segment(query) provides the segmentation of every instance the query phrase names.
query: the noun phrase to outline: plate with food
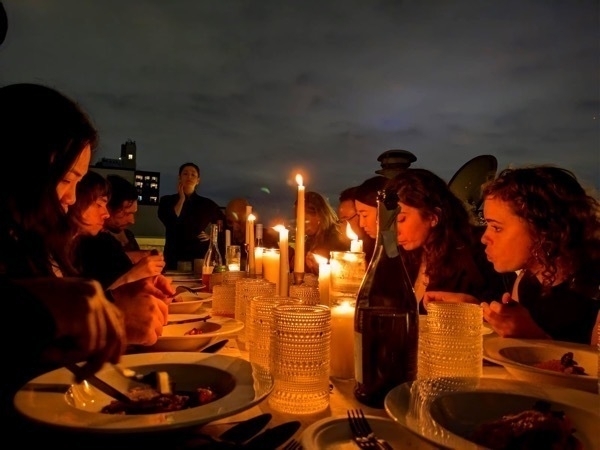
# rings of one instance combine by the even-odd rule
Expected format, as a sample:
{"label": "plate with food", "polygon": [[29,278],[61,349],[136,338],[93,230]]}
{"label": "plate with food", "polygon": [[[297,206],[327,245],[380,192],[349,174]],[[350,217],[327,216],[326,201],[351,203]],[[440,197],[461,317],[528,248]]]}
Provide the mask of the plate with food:
{"label": "plate with food", "polygon": [[443,446],[467,450],[519,448],[523,449],[558,448],[569,450],[600,448],[600,436],[597,432],[597,425],[600,420],[597,395],[578,390],[554,386],[536,385],[517,380],[482,378],[475,389],[467,391],[439,391],[434,395],[426,395],[427,388],[423,381],[405,383],[391,390],[385,398],[385,409],[392,418],[414,432]]}
{"label": "plate with food", "polygon": [[567,342],[548,340],[536,340],[493,337],[485,340],[483,346],[485,359],[503,366],[514,378],[535,383],[545,383],[589,391],[594,393],[598,393],[598,352],[593,346]]}
{"label": "plate with food", "polygon": [[[123,377],[108,363],[96,375],[119,390],[135,397],[131,405],[120,405],[112,398],[87,383],[75,384],[72,373],[63,368],[52,371],[33,379],[19,390],[14,398],[14,406],[25,418],[60,429],[101,433],[126,433],[162,431],[200,425],[249,409],[266,398],[273,388],[272,377],[254,377],[255,371],[250,363],[240,358],[212,354],[180,352],[158,352],[141,354],[124,355],[120,364],[142,373],[165,370],[169,375],[173,388],[171,394],[161,394],[150,389],[142,394],[133,380]],[[144,407],[140,412],[141,401]]]}

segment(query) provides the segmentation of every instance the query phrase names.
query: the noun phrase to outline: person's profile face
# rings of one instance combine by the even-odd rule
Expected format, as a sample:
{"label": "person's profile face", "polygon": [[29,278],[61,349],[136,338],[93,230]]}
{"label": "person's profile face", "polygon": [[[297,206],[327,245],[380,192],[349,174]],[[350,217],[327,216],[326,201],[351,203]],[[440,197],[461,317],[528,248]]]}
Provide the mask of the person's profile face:
{"label": "person's profile face", "polygon": [[99,197],[93,202],[82,212],[81,217],[82,224],[81,225],[81,231],[85,234],[95,236],[104,228],[105,221],[110,217],[107,206],[108,200],[106,196]]}
{"label": "person's profile face", "polygon": [[91,159],[91,148],[88,144],[82,151],[77,159],[71,168],[62,180],[57,184],[56,190],[59,201],[64,211],[67,212],[70,205],[74,205],[76,198],[76,186],[85,174],[87,173]]}
{"label": "person's profile face", "polygon": [[338,218],[340,223],[349,223],[354,233],[360,236],[362,234],[362,230],[359,224],[359,216],[356,210],[355,205],[353,200],[347,200],[340,202],[338,208]]}
{"label": "person's profile face", "polygon": [[402,246],[405,250],[409,251],[417,249],[423,246],[427,241],[431,232],[431,228],[437,224],[437,217],[424,217],[419,209],[407,205],[399,201],[400,210],[396,218],[397,230],[397,243]]}
{"label": "person's profile face", "polygon": [[107,227],[113,230],[117,230],[121,231],[126,229],[135,223],[135,215],[137,212],[137,200],[132,202],[124,202],[121,208],[115,211],[113,211],[109,218],[105,222]]}
{"label": "person's profile face", "polygon": [[377,208],[361,202],[355,199],[355,207],[358,214],[359,220],[359,226],[364,229],[365,233],[369,236],[374,239],[377,237]]}

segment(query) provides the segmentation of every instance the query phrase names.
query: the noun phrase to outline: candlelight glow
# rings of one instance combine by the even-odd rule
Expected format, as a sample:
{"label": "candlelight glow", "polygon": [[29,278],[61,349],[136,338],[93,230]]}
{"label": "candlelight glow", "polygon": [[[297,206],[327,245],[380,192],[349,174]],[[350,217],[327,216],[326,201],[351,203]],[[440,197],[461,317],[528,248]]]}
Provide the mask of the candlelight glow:
{"label": "candlelight glow", "polygon": [[314,257],[316,261],[319,265],[324,264],[326,264],[328,261],[328,259],[322,256],[317,254],[313,254]]}
{"label": "candlelight glow", "polygon": [[277,226],[272,227],[275,231],[280,232],[284,230],[286,230],[285,226],[280,224],[279,225],[275,225]]}
{"label": "candlelight glow", "polygon": [[357,240],[358,238],[358,236],[352,229],[349,222],[348,221],[346,228],[346,236],[351,240]]}
{"label": "candlelight glow", "polygon": [[295,178],[296,182],[297,182],[298,186],[303,186],[303,178],[301,174],[297,174]]}

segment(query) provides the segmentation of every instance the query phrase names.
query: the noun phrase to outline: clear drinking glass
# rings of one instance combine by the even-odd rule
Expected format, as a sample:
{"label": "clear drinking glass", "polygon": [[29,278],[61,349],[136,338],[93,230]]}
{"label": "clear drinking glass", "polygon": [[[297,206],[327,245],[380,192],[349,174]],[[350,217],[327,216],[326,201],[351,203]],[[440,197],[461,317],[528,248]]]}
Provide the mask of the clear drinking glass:
{"label": "clear drinking glass", "polygon": [[213,315],[229,317],[234,319],[235,313],[235,284],[226,283],[216,285],[213,287],[212,304],[212,311]]}
{"label": "clear drinking glass", "polygon": [[238,334],[237,339],[239,344],[244,347],[247,341],[249,324],[248,319],[251,298],[259,296],[271,296],[275,295],[275,284],[264,279],[248,278],[237,279],[235,286],[235,318],[244,323],[244,328]]}
{"label": "clear drinking glass", "polygon": [[226,249],[226,263],[229,271],[241,271],[241,247],[238,245],[229,245]]}
{"label": "clear drinking glass", "polygon": [[273,311],[271,350],[271,367],[274,379],[274,388],[268,399],[270,405],[274,410],[294,414],[309,414],[322,411],[329,406],[329,377],[330,359],[331,313],[329,307],[322,305],[295,305],[283,304],[275,307]]}

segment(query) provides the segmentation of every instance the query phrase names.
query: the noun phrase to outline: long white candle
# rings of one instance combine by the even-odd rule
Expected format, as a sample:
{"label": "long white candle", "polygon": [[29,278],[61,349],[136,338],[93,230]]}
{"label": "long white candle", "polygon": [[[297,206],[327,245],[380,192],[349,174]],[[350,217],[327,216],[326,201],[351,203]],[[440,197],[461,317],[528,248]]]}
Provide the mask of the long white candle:
{"label": "long white candle", "polygon": [[330,306],[330,287],[331,267],[326,258],[315,254],[315,258],[319,265],[319,275],[318,279],[319,287],[320,301],[322,305]]}
{"label": "long white candle", "polygon": [[249,223],[248,218],[249,216],[252,212],[252,206],[248,205],[246,207],[246,219],[245,238],[245,244],[249,244],[250,243],[249,238],[249,233],[250,235],[249,228]]}
{"label": "long white candle", "polygon": [[256,275],[255,254],[255,250],[254,225],[256,218],[253,213],[247,216],[248,230],[248,252],[247,256],[248,260],[248,271],[250,276]]}
{"label": "long white candle", "polygon": [[263,255],[262,261],[263,265],[263,275],[265,280],[275,283],[276,287],[276,292],[279,292],[280,264],[280,253],[278,249],[265,249]]}
{"label": "long white candle", "polygon": [[287,297],[289,293],[289,261],[288,257],[289,253],[288,249],[289,241],[289,231],[282,225],[278,225],[273,228],[279,232],[280,267],[279,295]]}
{"label": "long white candle", "polygon": [[294,272],[299,273],[304,273],[305,257],[305,188],[303,185],[303,178],[300,174],[296,174],[296,181],[298,185],[297,206],[296,211],[296,236],[295,241]]}
{"label": "long white candle", "polygon": [[354,316],[355,308],[347,301],[343,301],[338,305],[331,306],[331,345],[330,368],[330,375],[335,378],[346,379],[354,378]]}

